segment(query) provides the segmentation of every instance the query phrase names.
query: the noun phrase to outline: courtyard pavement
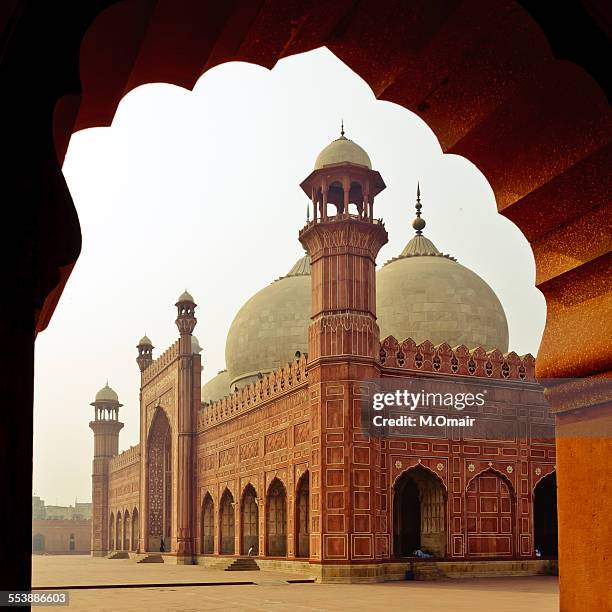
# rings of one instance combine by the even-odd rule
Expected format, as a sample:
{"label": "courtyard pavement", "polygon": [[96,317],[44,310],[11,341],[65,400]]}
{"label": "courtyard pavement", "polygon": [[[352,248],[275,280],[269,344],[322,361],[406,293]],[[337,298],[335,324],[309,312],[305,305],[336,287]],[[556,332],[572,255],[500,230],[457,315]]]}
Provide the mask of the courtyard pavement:
{"label": "courtyard pavement", "polygon": [[[167,612],[231,611],[302,612],[323,611],[338,612],[342,610],[376,612],[408,611],[413,612],[558,612],[559,606],[557,577],[544,576],[451,580],[428,582],[407,581],[375,584],[340,585],[332,584],[292,584],[286,581],[310,578],[303,575],[282,572],[228,572],[196,566],[176,566],[165,564],[138,564],[131,560],[111,560],[79,556],[33,556],[33,587],[70,585],[107,586],[103,588],[74,589],[70,591],[70,611],[113,612]],[[180,586],[176,583],[213,583],[208,586]],[[139,584],[164,584],[156,587],[127,587]],[[226,581],[248,583],[231,586],[219,584]],[[124,585],[128,588],[114,587],[108,589],[108,585]]]}

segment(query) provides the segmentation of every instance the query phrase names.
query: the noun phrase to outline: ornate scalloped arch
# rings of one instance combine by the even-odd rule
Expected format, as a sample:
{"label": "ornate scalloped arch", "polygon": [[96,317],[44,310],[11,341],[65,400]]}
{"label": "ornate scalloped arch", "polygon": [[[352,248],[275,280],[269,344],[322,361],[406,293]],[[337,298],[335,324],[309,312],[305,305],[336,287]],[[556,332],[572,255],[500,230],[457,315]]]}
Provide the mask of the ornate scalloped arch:
{"label": "ornate scalloped arch", "polygon": [[399,473],[393,481],[391,487],[393,491],[397,482],[402,477],[408,472],[415,469],[422,468],[429,473],[433,475],[443,488],[445,495],[447,495],[448,491],[447,485],[439,474],[438,474],[428,466],[417,460],[413,465],[408,466]]}
{"label": "ornate scalloped arch", "polygon": [[502,472],[492,466],[488,466],[471,476],[467,482],[464,491],[466,494],[468,490],[471,483],[478,477],[489,471],[494,473],[499,476],[508,487],[511,498],[513,502],[516,501],[516,495],[514,486],[507,476]]}

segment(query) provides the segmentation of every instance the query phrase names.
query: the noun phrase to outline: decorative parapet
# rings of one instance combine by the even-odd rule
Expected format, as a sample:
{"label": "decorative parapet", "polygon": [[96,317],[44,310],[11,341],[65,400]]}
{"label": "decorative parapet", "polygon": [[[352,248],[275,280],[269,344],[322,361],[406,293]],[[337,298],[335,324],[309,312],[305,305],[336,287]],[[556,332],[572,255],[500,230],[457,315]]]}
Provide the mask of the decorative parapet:
{"label": "decorative parapet", "polygon": [[399,368],[403,369],[455,375],[515,380],[535,381],[535,358],[530,354],[519,356],[514,351],[503,354],[497,349],[486,351],[481,347],[470,349],[463,345],[452,348],[447,342],[435,346],[427,340],[417,345],[413,339],[409,338],[400,343],[395,337],[389,336],[380,343],[379,362],[384,368]]}
{"label": "decorative parapet", "polygon": [[203,405],[198,416],[198,430],[210,428],[235,417],[305,384],[307,379],[306,365],[307,361],[306,355],[301,355],[298,359],[264,376],[255,382],[219,400],[208,405]]}
{"label": "decorative parapet", "polygon": [[109,462],[109,472],[117,471],[140,461],[140,444],[133,446],[112,458]]}
{"label": "decorative parapet", "polygon": [[142,386],[149,382],[179,356],[179,340],[176,340],[171,346],[148,366],[142,374]]}

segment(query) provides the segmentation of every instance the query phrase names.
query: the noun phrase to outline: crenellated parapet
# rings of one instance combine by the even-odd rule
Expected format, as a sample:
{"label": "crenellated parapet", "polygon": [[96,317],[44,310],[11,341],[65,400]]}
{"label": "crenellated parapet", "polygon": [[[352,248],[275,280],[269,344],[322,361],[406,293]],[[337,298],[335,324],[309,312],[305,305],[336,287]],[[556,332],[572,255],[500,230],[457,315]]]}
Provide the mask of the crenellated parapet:
{"label": "crenellated parapet", "polygon": [[140,462],[140,444],[133,446],[112,458],[109,463],[109,471],[111,472],[116,471]]}
{"label": "crenellated parapet", "polygon": [[143,386],[154,378],[179,356],[179,340],[177,340],[163,353],[156,359],[155,359],[148,368],[142,372],[142,384]]}
{"label": "crenellated parapet", "polygon": [[203,405],[198,417],[198,430],[207,429],[225,421],[230,420],[250,410],[305,384],[307,380],[307,374],[306,370],[307,358],[303,353],[299,358],[272,372],[263,376],[255,382],[209,405]]}
{"label": "crenellated parapet", "polygon": [[513,351],[505,354],[496,349],[487,351],[481,347],[469,349],[464,345],[453,347],[446,343],[434,346],[429,340],[418,344],[412,339],[408,338],[400,342],[394,336],[389,336],[380,343],[379,364],[385,368],[396,368],[445,374],[515,380],[535,381],[535,358],[530,354],[520,356]]}

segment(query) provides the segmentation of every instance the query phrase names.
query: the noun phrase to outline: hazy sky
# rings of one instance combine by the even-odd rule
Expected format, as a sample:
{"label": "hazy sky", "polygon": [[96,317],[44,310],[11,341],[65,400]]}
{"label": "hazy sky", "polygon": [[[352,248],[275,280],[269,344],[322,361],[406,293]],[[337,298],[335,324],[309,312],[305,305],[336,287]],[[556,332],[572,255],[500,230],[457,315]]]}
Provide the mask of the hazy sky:
{"label": "hazy sky", "polygon": [[465,158],[442,154],[436,136],[420,118],[394,103],[376,101],[367,84],[324,48],[281,61],[272,71],[245,63],[224,64],[204,74],[192,92],[169,84],[144,85],[128,94],[119,105],[112,127],[83,130],[72,137],[63,169],[79,215],[84,247],[48,329],[36,341],[34,491],[49,504],[90,500],[93,434],[87,425],[94,415],[90,403],[107,378],[122,402],[120,450],[138,442],[138,395],[140,379],[135,346],[144,332],[154,341],[156,357],[179,336],[174,323],[176,298],[186,287],[198,302],[196,334],[203,348],[204,382],[224,366],[225,336],[235,313],[251,295],[287,271],[303,253],[296,234],[305,221],[307,199],[298,184],[311,172],[317,153],[339,134],[340,118],[344,118],[347,137],[364,147],[388,186],[376,199],[375,214],[386,222],[390,240],[378,257],[379,264],[398,254],[411,236],[416,181],[420,179],[426,234],[438,248],[481,275],[499,296],[508,317],[511,351],[537,353],[545,318],[545,300],[534,287],[535,269],[529,245],[518,229],[497,213],[493,193],[485,177]]}

